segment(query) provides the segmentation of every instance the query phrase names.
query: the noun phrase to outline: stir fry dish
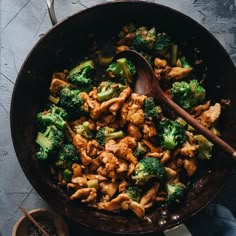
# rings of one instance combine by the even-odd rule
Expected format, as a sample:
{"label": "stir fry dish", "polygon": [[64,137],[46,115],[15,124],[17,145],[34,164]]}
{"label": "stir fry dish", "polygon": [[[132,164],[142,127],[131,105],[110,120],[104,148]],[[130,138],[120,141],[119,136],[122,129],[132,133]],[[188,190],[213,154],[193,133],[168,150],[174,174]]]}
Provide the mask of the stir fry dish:
{"label": "stir fry dish", "polygon": [[[141,219],[145,218],[145,214],[150,208],[164,205],[173,206],[182,202],[188,189],[186,184],[197,172],[201,163],[207,162],[212,156],[213,144],[183,120],[170,114],[153,98],[135,93],[134,88],[137,71],[135,65],[125,57],[112,62],[112,56],[104,56],[102,51],[96,49],[92,58],[87,57],[72,69],[53,73],[49,90],[49,101],[47,107],[38,113],[36,119],[37,132],[36,143],[37,150],[36,156],[39,161],[47,163],[50,171],[56,181],[65,191],[72,201],[78,201],[91,207],[106,211],[129,211]],[[180,49],[166,33],[159,32],[154,28],[149,29],[144,26],[136,27],[132,24],[125,25],[118,35],[114,48],[114,54],[124,50],[135,50],[142,54],[152,65],[156,78],[168,96],[185,109],[203,125],[211,130],[214,134],[219,135],[219,131],[215,127],[221,112],[221,105],[206,99],[206,92],[201,79],[194,75],[194,67]],[[96,72],[98,68],[103,72],[98,76]]]}

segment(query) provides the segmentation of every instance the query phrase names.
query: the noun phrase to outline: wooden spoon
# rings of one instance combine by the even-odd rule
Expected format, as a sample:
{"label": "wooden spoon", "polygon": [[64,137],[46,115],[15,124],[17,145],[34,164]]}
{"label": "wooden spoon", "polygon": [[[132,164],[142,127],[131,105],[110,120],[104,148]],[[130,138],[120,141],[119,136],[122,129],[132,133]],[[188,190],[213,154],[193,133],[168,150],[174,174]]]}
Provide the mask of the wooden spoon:
{"label": "wooden spoon", "polygon": [[126,58],[132,62],[135,65],[137,73],[137,78],[134,91],[136,93],[145,95],[153,97],[159,100],[163,104],[164,104],[173,110],[177,114],[181,117],[189,124],[193,127],[210,141],[214,144],[222,148],[226,152],[228,152],[236,161],[236,150],[220,138],[212,133],[211,131],[203,126],[193,117],[186,111],[178,105],[172,100],[167,96],[165,94],[161,88],[158,79],[156,79],[152,68],[148,61],[140,54],[134,51],[130,50],[126,50],[117,54],[113,59],[114,61],[120,58]]}

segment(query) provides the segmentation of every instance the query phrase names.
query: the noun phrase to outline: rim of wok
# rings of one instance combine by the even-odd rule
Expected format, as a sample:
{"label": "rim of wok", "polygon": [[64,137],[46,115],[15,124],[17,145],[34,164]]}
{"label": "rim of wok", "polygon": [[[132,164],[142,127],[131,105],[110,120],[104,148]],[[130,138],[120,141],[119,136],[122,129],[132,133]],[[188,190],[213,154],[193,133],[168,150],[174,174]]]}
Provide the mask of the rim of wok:
{"label": "rim of wok", "polygon": [[[105,6],[112,5],[127,4],[142,4],[164,9],[178,15],[179,18],[185,18],[185,21],[188,21],[197,26],[201,33],[208,35],[211,39],[225,55],[227,59],[227,63],[231,63],[232,68],[234,65],[230,57],[224,48],[212,34],[197,22],[188,16],[178,11],[166,6],[159,4],[150,2],[138,1],[117,1],[115,2],[110,2],[99,4],[77,12],[72,15],[67,17],[57,24],[55,25],[43,36],[39,40],[27,56],[18,74],[13,91],[10,112],[11,133],[14,147],[19,162],[27,178],[38,193],[48,204],[71,219],[83,225],[91,228],[108,232],[125,234],[157,232],[162,231],[175,226],[190,218],[197,213],[212,201],[219,191],[220,192],[231,175],[233,168],[226,173],[221,174],[225,177],[220,177],[222,184],[219,186],[215,186],[215,193],[213,194],[199,207],[190,213],[181,215],[177,220],[173,220],[162,227],[155,221],[150,227],[150,224],[142,222],[137,219],[133,219],[131,215],[125,213],[119,214],[99,211],[90,207],[79,205],[68,201],[66,194],[58,187],[52,185],[48,179],[37,179],[37,172],[33,177],[28,171],[24,162],[21,161],[19,150],[17,147],[17,142],[14,130],[15,122],[14,112],[16,92],[19,86],[19,81],[25,68],[35,49],[40,47],[42,43],[55,29],[60,27],[69,19],[71,19],[78,14],[83,14],[83,12],[93,11],[94,9],[98,9]],[[70,209],[79,210],[80,216],[76,214]],[[51,197],[56,194],[58,194],[58,198],[57,201]]]}

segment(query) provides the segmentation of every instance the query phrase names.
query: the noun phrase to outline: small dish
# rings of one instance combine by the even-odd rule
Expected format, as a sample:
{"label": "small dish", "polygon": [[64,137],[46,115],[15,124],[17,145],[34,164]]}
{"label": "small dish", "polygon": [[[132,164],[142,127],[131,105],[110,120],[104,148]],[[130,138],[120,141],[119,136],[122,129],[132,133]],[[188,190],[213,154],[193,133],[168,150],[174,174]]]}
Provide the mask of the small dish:
{"label": "small dish", "polygon": [[[41,216],[43,216],[47,217],[52,220],[59,236],[69,236],[69,231],[67,226],[63,218],[57,213],[51,210],[40,208],[36,209],[35,209],[28,212],[33,218],[37,218]],[[12,232],[12,236],[27,236],[29,228],[32,223],[28,217],[24,215],[17,221],[14,227]]]}

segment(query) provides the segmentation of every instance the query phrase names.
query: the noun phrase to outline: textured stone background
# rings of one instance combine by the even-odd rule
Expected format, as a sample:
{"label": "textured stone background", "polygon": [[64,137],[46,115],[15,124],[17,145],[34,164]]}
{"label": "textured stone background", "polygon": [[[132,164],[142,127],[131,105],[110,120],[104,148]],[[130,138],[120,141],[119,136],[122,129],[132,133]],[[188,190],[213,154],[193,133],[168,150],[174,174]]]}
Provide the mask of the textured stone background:
{"label": "textured stone background", "polygon": [[[19,206],[22,206],[29,210],[40,207],[48,207],[47,205],[36,192],[25,177],[16,158],[11,139],[9,117],[10,105],[12,92],[17,74],[25,58],[30,50],[44,33],[51,28],[51,25],[47,11],[46,0],[0,0],[0,4],[1,8],[0,13],[0,86],[0,235],[5,236],[9,236],[17,219],[22,216]],[[161,0],[157,1],[150,1],[165,5],[180,11],[191,17],[197,21],[210,31],[221,43],[230,55],[235,64],[236,62],[236,0]],[[89,7],[98,3],[108,2],[107,1],[97,0],[92,1],[86,0],[56,0],[55,5],[57,17],[60,21],[67,16],[75,12]],[[236,175],[234,174],[224,189],[215,201],[220,203],[230,208],[235,214],[236,204],[236,198],[235,189]],[[70,224],[72,235],[83,235],[88,232],[91,236],[99,233],[72,224]],[[99,234],[103,236],[108,234]]]}

